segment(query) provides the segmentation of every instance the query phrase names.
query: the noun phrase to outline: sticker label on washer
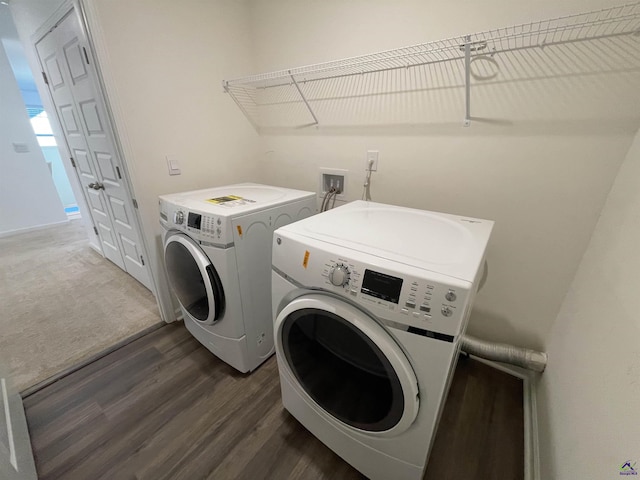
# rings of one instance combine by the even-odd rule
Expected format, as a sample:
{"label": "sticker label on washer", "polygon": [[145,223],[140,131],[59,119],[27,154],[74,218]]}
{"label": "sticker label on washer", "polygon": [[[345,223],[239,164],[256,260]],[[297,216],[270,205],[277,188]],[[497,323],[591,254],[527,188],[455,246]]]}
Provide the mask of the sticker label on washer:
{"label": "sticker label on washer", "polygon": [[242,229],[241,225],[237,225],[237,228],[236,226],[239,236],[242,236]]}
{"label": "sticker label on washer", "polygon": [[309,259],[310,253],[309,251],[305,251],[305,252],[303,260],[303,266],[305,269],[307,268]]}
{"label": "sticker label on washer", "polygon": [[216,205],[220,205],[226,207],[233,207],[256,203],[256,201],[239,196],[233,195],[228,195],[226,196],[207,199],[205,200],[208,202]]}

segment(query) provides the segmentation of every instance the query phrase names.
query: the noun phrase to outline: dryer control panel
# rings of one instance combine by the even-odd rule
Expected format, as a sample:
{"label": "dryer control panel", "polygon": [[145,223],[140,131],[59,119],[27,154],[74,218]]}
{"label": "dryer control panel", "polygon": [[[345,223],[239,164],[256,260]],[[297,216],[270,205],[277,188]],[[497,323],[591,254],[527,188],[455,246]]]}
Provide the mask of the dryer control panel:
{"label": "dryer control panel", "polygon": [[302,268],[295,268],[295,275],[290,271],[284,272],[297,282],[308,287],[318,287],[347,298],[352,302],[359,304],[381,318],[394,323],[444,335],[457,336],[463,331],[468,318],[471,293],[473,285],[467,282],[411,267],[378,260],[364,263],[342,255],[337,255],[315,248],[310,251],[299,244],[288,239],[281,239],[281,245],[276,240],[274,246],[274,266],[278,267],[279,257],[282,253],[283,262],[289,263],[300,255]]}

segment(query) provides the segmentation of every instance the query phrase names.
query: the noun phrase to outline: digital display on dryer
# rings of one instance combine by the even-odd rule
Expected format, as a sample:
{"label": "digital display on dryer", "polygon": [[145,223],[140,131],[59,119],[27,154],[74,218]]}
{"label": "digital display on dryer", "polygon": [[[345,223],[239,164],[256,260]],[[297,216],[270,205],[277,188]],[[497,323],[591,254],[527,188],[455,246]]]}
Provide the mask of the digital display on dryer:
{"label": "digital display on dryer", "polygon": [[202,215],[200,214],[193,213],[189,212],[188,217],[188,227],[199,229],[201,228],[201,223]]}
{"label": "digital display on dryer", "polygon": [[364,275],[361,290],[362,293],[387,301],[398,304],[403,281],[403,279],[366,269]]}

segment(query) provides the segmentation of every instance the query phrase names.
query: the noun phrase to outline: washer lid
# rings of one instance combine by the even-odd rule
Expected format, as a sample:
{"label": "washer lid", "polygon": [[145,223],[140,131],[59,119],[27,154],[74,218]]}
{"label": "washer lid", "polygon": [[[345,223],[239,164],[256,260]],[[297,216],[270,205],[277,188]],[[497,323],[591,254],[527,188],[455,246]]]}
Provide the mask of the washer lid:
{"label": "washer lid", "polygon": [[494,222],[490,221],[362,201],[357,201],[287,226],[283,230],[394,261],[473,282],[482,260]]}
{"label": "washer lid", "polygon": [[236,216],[272,207],[293,201],[316,196],[312,192],[308,192],[272,186],[249,183],[239,184],[219,187],[160,196],[160,200],[179,206],[194,212],[214,214],[222,216]]}

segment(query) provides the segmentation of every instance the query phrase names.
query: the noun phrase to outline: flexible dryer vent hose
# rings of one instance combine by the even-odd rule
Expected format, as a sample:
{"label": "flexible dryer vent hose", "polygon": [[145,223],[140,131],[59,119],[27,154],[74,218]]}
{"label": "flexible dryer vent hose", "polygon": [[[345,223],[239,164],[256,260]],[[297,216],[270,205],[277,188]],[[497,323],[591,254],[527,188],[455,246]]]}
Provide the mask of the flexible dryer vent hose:
{"label": "flexible dryer vent hose", "polygon": [[461,349],[467,353],[485,359],[514,365],[538,372],[544,372],[547,361],[547,355],[546,353],[499,343],[494,343],[482,340],[467,335],[463,335],[462,340]]}

